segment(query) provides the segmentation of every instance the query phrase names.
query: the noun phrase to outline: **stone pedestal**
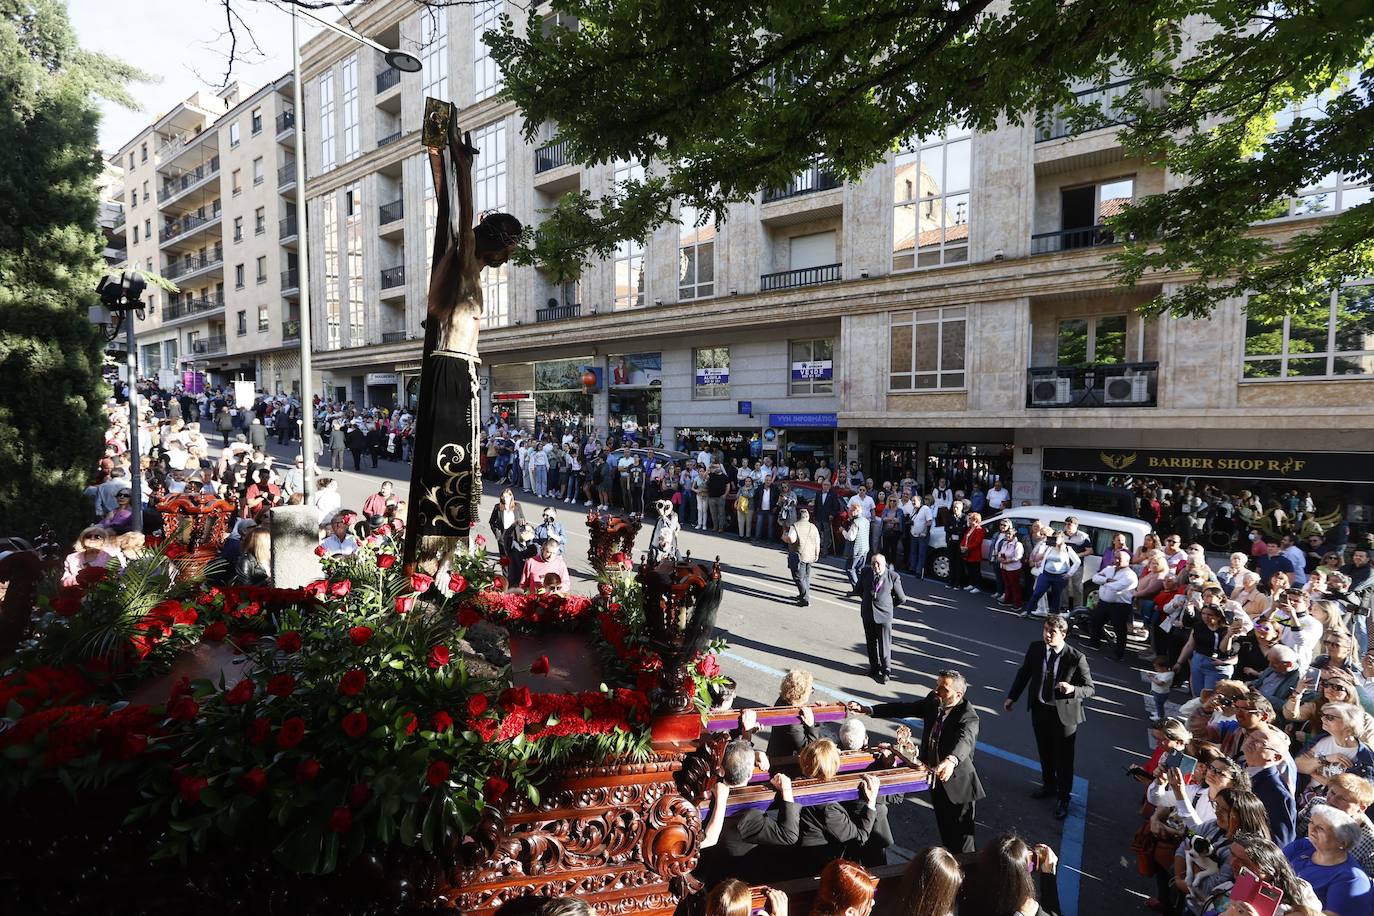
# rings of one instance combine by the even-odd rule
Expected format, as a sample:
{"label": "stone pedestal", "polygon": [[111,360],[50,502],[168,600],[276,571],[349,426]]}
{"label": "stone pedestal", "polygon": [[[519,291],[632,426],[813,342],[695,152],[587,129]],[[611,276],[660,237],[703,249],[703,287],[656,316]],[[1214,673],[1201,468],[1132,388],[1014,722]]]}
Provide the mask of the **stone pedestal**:
{"label": "stone pedestal", "polygon": [[272,583],[278,588],[298,588],[320,579],[323,575],[320,559],[315,552],[319,544],[320,513],[314,506],[279,506],[271,511],[272,549]]}

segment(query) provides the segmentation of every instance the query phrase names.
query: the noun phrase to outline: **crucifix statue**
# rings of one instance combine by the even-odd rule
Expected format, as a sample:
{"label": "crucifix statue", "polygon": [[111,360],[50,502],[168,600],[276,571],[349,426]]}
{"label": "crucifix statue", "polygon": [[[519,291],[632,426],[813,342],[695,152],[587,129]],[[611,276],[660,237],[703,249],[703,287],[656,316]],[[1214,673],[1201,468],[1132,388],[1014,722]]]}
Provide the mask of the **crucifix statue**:
{"label": "crucifix statue", "polygon": [[483,309],[481,271],[488,267],[498,267],[507,261],[518,244],[522,229],[520,221],[507,213],[488,213],[474,227],[473,160],[480,152],[472,146],[468,132],[459,133],[454,105],[430,97],[427,101],[421,139],[428,152],[437,206],[437,212],[418,403],[416,409],[416,440],[411,482],[411,518],[405,533],[404,563],[412,570],[418,562],[432,570],[464,546],[480,515],[481,485],[479,439],[480,428],[478,335]]}

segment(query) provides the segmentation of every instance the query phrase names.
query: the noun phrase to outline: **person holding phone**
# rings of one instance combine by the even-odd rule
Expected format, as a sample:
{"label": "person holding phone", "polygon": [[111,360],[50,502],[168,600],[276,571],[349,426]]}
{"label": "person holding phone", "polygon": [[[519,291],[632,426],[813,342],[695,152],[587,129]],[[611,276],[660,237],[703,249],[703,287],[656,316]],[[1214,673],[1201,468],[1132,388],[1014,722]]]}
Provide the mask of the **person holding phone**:
{"label": "person holding phone", "polygon": [[[1014,833],[1005,833],[996,837],[979,850],[965,868],[965,878],[960,892],[958,912],[964,914],[1013,914],[1020,916],[1059,916],[1061,909],[1057,885],[1057,854],[1046,844],[1036,844],[1033,848]],[[1039,872],[1038,895],[1034,875]]]}
{"label": "person holding phone", "polygon": [[1192,631],[1180,654],[1175,667],[1175,672],[1181,672],[1185,665],[1190,665],[1190,688],[1194,697],[1200,696],[1204,690],[1211,690],[1221,680],[1230,678],[1234,672],[1239,653],[1235,641],[1246,628],[1241,614],[1232,611],[1228,620],[1218,602],[1220,595],[1219,586],[1204,587],[1199,612],[1192,625]]}
{"label": "person holding phone", "polygon": [[[1245,871],[1254,876],[1257,885],[1269,885],[1272,889],[1267,893],[1271,898],[1276,890],[1281,896],[1281,904],[1271,912],[1282,914],[1288,909],[1303,907],[1319,913],[1323,905],[1308,883],[1297,876],[1279,846],[1261,833],[1238,832],[1231,839],[1231,865],[1233,873],[1239,878]],[[1237,912],[1244,913],[1248,909],[1257,916],[1269,916],[1270,911],[1266,902],[1255,895],[1249,900],[1239,902],[1240,908]],[[1231,912],[1233,900],[1218,900],[1218,909],[1225,913]]]}

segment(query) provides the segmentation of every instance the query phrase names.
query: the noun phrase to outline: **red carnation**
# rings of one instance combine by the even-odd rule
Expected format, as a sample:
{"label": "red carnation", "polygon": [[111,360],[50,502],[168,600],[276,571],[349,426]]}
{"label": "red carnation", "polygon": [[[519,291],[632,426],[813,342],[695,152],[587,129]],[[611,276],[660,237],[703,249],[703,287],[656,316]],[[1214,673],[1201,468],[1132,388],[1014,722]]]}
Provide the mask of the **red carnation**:
{"label": "red carnation", "polygon": [[500,799],[510,787],[507,781],[497,776],[489,776],[486,780],[483,786],[483,793],[485,800],[489,803],[494,803]]}
{"label": "red carnation", "polygon": [[433,577],[422,573],[416,573],[411,576],[411,583],[413,591],[417,594],[423,594],[428,591],[433,583]]}
{"label": "red carnation", "polygon": [[504,591],[507,587],[507,580],[502,576],[498,575],[493,578],[492,585],[493,589],[500,591]]}
{"label": "red carnation", "polygon": [[243,791],[250,795],[257,795],[266,788],[268,780],[267,773],[262,767],[258,766],[246,772],[239,777],[238,784]]}
{"label": "red carnation", "polygon": [[429,654],[428,661],[428,666],[433,669],[441,668],[449,664],[451,655],[450,650],[447,646],[438,645],[432,648]]}
{"label": "red carnation", "polygon": [[365,687],[367,683],[367,673],[361,669],[351,669],[343,675],[338,686],[338,692],[345,696],[357,696]]}
{"label": "red carnation", "polygon": [[328,590],[330,595],[334,597],[346,597],[351,591],[351,580],[344,579],[339,581],[331,583]]}
{"label": "red carnation", "polygon": [[368,726],[368,717],[363,712],[353,712],[346,715],[342,721],[342,729],[346,735],[352,738],[360,738],[366,733]]}
{"label": "red carnation", "polygon": [[250,631],[246,631],[235,634],[234,643],[241,651],[245,651],[254,647],[260,638],[258,633]]}
{"label": "red carnation", "polygon": [[269,695],[285,698],[291,696],[296,686],[296,679],[288,674],[278,674],[269,679],[266,690]]}
{"label": "red carnation", "polygon": [[508,710],[516,708],[528,708],[532,703],[532,693],[526,686],[508,688],[501,693],[500,698],[501,705]]}
{"label": "red carnation", "polygon": [[126,733],[123,737],[120,755],[122,759],[129,759],[139,756],[147,750],[149,740],[147,734],[135,733]]}
{"label": "red carnation", "polygon": [[178,721],[192,721],[199,712],[199,704],[189,697],[184,695],[176,698],[169,703],[167,709],[168,718]]}
{"label": "red carnation", "polygon": [[360,807],[365,804],[370,799],[372,792],[369,784],[365,783],[357,783],[350,787],[348,798],[348,803],[351,808],[355,809]]}
{"label": "red carnation", "polygon": [[356,626],[349,629],[348,634],[351,643],[355,646],[363,646],[370,640],[374,632],[372,628],[365,626]]}
{"label": "red carnation", "polygon": [[297,766],[295,773],[295,778],[298,783],[305,783],[314,780],[318,775],[321,769],[320,763],[313,758],[309,758],[300,762]]}
{"label": "red carnation", "polygon": [[404,614],[408,613],[414,608],[415,602],[415,596],[411,595],[398,596],[395,600],[395,611],[399,614]]}
{"label": "red carnation", "polygon": [[344,806],[340,806],[334,810],[329,820],[329,826],[332,831],[338,833],[344,833],[350,830],[352,825],[352,815],[350,809]]}
{"label": "red carnation", "polygon": [[256,745],[264,742],[271,736],[271,720],[265,717],[257,717],[249,725],[247,729],[247,738],[250,744]]}
{"label": "red carnation", "polygon": [[626,560],[626,555],[622,552],[616,552],[611,557],[611,562],[618,564],[623,564]]}
{"label": "red carnation", "polygon": [[433,719],[434,730],[441,733],[452,728],[454,724],[452,717],[448,712],[442,710],[434,714]]}
{"label": "red carnation", "polygon": [[249,678],[245,678],[224,694],[225,702],[230,705],[242,705],[248,703],[253,698],[255,690],[253,681]]}
{"label": "red carnation", "polygon": [[413,735],[418,726],[418,718],[414,712],[408,711],[401,715],[401,727],[407,736]]}
{"label": "red carnation", "polygon": [[482,619],[480,614],[471,607],[464,607],[458,611],[457,617],[459,625],[465,629],[470,628]]}
{"label": "red carnation", "polygon": [[315,547],[315,555],[319,557],[324,557],[327,553],[323,545]]}
{"label": "red carnation", "polygon": [[306,725],[304,719],[300,717],[291,717],[284,720],[276,736],[276,742],[279,748],[284,749],[292,748],[298,745],[304,737],[306,730]]}
{"label": "red carnation", "polygon": [[200,799],[202,792],[207,789],[209,784],[207,778],[198,776],[188,776],[180,779],[177,787],[182,800],[189,804],[197,803]]}
{"label": "red carnation", "polygon": [[377,566],[381,569],[389,569],[393,567],[397,561],[395,554],[380,554],[376,559]]}
{"label": "red carnation", "polygon": [[721,673],[721,669],[716,657],[714,654],[705,654],[697,663],[697,671],[703,676],[709,678],[716,677]]}
{"label": "red carnation", "polygon": [[534,675],[547,675],[550,670],[550,663],[547,655],[542,655],[531,664],[530,673]]}
{"label": "red carnation", "polygon": [[190,626],[196,624],[199,618],[198,612],[192,609],[178,604],[178,607],[171,612],[171,618],[174,625]]}
{"label": "red carnation", "polygon": [[276,639],[276,646],[278,650],[289,654],[297,652],[302,648],[302,639],[298,631],[288,631],[278,635]]}
{"label": "red carnation", "polygon": [[488,697],[484,694],[475,694],[468,699],[467,707],[469,716],[475,718],[482,715],[489,708],[489,702]]}
{"label": "red carnation", "polygon": [[392,532],[392,528],[388,525],[384,525],[379,527],[375,530],[374,534],[378,536],[389,536]]}
{"label": "red carnation", "polygon": [[443,761],[435,761],[429,765],[425,778],[428,785],[432,787],[438,787],[446,783],[449,778],[451,770],[451,765]]}
{"label": "red carnation", "polygon": [[460,593],[466,590],[467,586],[467,581],[464,576],[457,574],[451,574],[449,582],[449,589],[455,593]]}
{"label": "red carnation", "polygon": [[205,628],[202,634],[202,639],[211,642],[221,642],[227,637],[228,633],[227,625],[222,621],[216,621]]}

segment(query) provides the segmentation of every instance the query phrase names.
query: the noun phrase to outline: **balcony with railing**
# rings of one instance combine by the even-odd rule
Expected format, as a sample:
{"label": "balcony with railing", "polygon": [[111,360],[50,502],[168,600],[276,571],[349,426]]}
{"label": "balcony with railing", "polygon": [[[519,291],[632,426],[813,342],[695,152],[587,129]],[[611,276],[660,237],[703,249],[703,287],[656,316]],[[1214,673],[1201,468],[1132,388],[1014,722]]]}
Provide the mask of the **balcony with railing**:
{"label": "balcony with railing", "polygon": [[168,279],[173,280],[190,276],[205,270],[222,267],[223,259],[222,249],[217,247],[213,251],[204,256],[185,258],[179,261],[169,263],[163,274]]}
{"label": "balcony with railing", "polygon": [[1157,407],[1158,361],[1150,362],[1099,364],[1083,366],[1060,366],[1032,367],[1027,370],[1026,407],[1035,409],[1078,408]]}
{"label": "balcony with railing", "polygon": [[296,237],[298,233],[297,228],[297,218],[293,215],[279,220],[279,238],[283,240]]}
{"label": "balcony with railing", "polygon": [[376,74],[376,95],[381,95],[399,84],[400,80],[400,71],[394,67],[387,67]]}
{"label": "balcony with railing", "polygon": [[[1122,80],[1102,86],[1090,88],[1074,94],[1074,104],[1070,106],[1060,106],[1041,115],[1036,128],[1036,142],[1041,143],[1125,123],[1128,117],[1122,106],[1122,102],[1130,90],[1133,80]],[[1096,114],[1089,113],[1086,119],[1072,116],[1072,112],[1080,112],[1084,106],[1095,106]]]}
{"label": "balcony with railing", "polygon": [[181,219],[168,222],[159,232],[159,243],[164,245],[212,224],[219,222],[222,216],[222,210],[214,207],[208,214],[204,215],[194,213],[185,215]]}
{"label": "balcony with railing", "polygon": [[198,166],[193,170],[189,170],[171,178],[164,179],[161,190],[159,205],[165,206],[183,194],[199,186],[205,181],[218,174],[220,166],[220,157],[216,154],[209,161]]}
{"label": "balcony with railing", "polygon": [[281,291],[284,293],[299,289],[299,268],[291,268],[281,272]]}
{"label": "balcony with railing", "polygon": [[534,153],[535,161],[535,171],[536,175],[568,164],[568,145],[566,140],[560,140],[536,149]]}
{"label": "balcony with railing", "polygon": [[170,303],[162,309],[162,316],[163,323],[168,323],[205,314],[222,310],[226,304],[223,295],[187,299]]}
{"label": "balcony with railing", "polygon": [[833,264],[767,274],[760,276],[760,291],[765,292],[790,288],[803,287],[842,280],[842,263]]}
{"label": "balcony with railing", "polygon": [[392,344],[405,342],[408,338],[406,331],[401,330],[382,331],[381,338],[382,344]]}
{"label": "balcony with railing", "polygon": [[293,129],[295,125],[295,114],[293,109],[288,109],[277,115],[275,120],[276,124],[276,131],[279,136]]}
{"label": "balcony with railing", "polygon": [[295,160],[291,160],[277,169],[277,179],[279,191],[296,184],[296,164]]}
{"label": "balcony with railing", "polygon": [[536,321],[541,322],[565,320],[580,317],[582,310],[581,304],[573,303],[574,304],[554,305],[536,310]]}
{"label": "balcony with railing", "polygon": [[1031,235],[1031,254],[1035,255],[1117,244],[1118,241],[1110,228],[1102,224],[1080,227]]}
{"label": "balcony with railing", "polygon": [[401,138],[402,134],[402,130],[399,129],[379,138],[377,142],[377,147],[380,148],[395,142]]}
{"label": "balcony with railing", "polygon": [[299,320],[287,320],[282,322],[282,338],[284,342],[289,341],[298,341],[300,337],[301,324]]}
{"label": "balcony with railing", "polygon": [[404,265],[393,266],[382,270],[380,276],[380,285],[382,290],[388,290],[403,286],[405,282],[405,270]]}
{"label": "balcony with railing", "polygon": [[379,207],[379,219],[380,225],[384,226],[402,219],[404,215],[404,199],[398,199]]}
{"label": "balcony with railing", "polygon": [[766,189],[763,195],[763,202],[767,203],[840,187],[841,181],[824,160],[817,159],[806,169],[797,175],[784,187]]}
{"label": "balcony with railing", "polygon": [[218,335],[196,340],[192,344],[192,352],[197,356],[205,357],[225,354],[227,350],[227,338],[223,335]]}

